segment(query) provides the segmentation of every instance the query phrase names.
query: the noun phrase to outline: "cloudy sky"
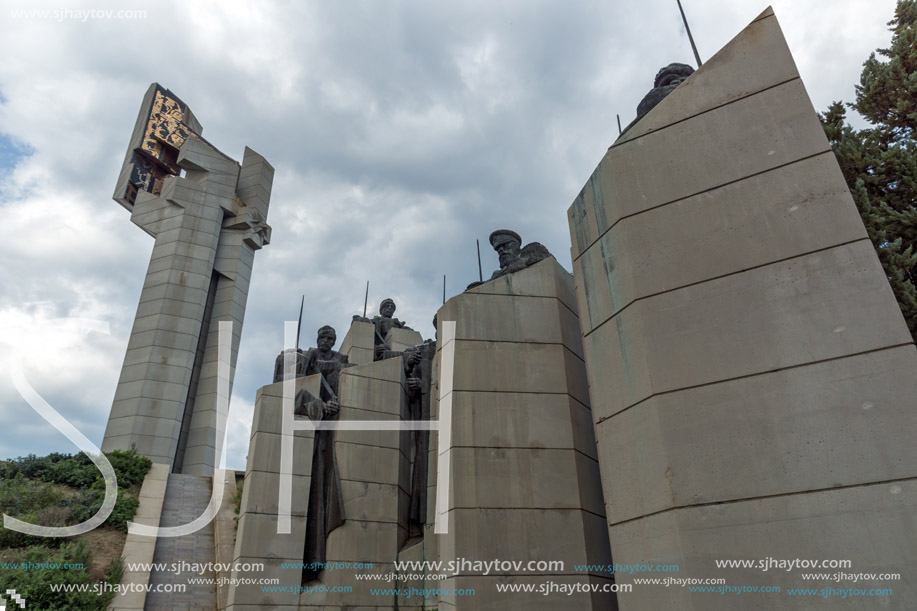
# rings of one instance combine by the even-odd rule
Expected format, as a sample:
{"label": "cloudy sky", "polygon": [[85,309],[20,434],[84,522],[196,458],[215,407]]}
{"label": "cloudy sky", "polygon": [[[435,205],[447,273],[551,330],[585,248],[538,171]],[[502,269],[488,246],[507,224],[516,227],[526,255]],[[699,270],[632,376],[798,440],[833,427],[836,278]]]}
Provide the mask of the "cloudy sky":
{"label": "cloudy sky", "polygon": [[[659,67],[674,61],[694,64],[675,0],[434,1],[352,0],[297,2],[82,2],[5,1],[0,7],[0,204],[4,232],[0,250],[0,458],[77,449],[37,414],[14,387],[11,366],[18,353],[30,385],[93,442],[100,445],[153,242],[110,197],[142,97],[154,80],[173,91],[192,107],[211,143],[238,160],[246,144],[263,155],[277,168],[269,215],[273,242],[257,254],[230,412],[226,466],[243,470],[255,390],[271,380],[273,359],[282,346],[283,320],[294,319],[305,292],[303,344],[313,345],[315,328],[331,323],[343,338],[353,314],[362,312],[365,281],[370,280],[370,310],[385,296],[398,302],[397,316],[429,337],[432,317],[441,300],[444,273],[450,297],[477,277],[475,239],[481,239],[485,274],[499,266],[486,238],[493,229],[506,226],[544,244],[570,269],[566,210],[616,135],[616,112],[627,125]],[[779,0],[773,4],[815,108],[822,111],[832,100],[852,100],[862,63],[873,49],[887,44],[895,0]],[[683,0],[702,60],[710,57],[767,7],[753,0]],[[64,317],[107,321],[109,334],[84,329]],[[129,19],[107,17],[102,11],[146,11]],[[46,17],[21,15],[20,10],[59,12]]]}

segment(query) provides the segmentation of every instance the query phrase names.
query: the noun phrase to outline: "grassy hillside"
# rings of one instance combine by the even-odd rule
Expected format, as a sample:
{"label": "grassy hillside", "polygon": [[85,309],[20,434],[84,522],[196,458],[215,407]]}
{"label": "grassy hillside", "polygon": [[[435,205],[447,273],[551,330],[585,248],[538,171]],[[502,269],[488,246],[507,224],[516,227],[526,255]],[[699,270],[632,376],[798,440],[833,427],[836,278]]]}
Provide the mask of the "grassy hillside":
{"label": "grassy hillside", "polygon": [[[123,572],[120,556],[126,536],[127,526],[137,509],[139,488],[151,465],[149,460],[133,452],[113,451],[106,454],[116,472],[119,488],[117,502],[111,515],[101,527],[77,537],[59,538],[35,537],[0,527],[0,591],[14,589],[24,597],[30,610],[57,609],[88,610],[105,609],[113,597],[113,593],[98,595],[92,592],[51,592],[50,584],[69,584],[118,583]],[[30,523],[52,526],[64,526],[80,523],[95,514],[103,502],[105,485],[100,472],[86,455],[53,453],[43,457],[33,455],[0,462],[0,512]]]}

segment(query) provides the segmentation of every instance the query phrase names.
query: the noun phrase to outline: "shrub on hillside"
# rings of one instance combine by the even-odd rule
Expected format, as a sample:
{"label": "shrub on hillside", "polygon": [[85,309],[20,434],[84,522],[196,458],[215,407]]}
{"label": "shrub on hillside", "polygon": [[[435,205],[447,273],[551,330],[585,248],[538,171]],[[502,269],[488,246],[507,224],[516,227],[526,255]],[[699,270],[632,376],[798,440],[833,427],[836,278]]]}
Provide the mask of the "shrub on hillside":
{"label": "shrub on hillside", "polygon": [[[13,589],[26,599],[28,610],[60,610],[64,609],[76,611],[105,609],[114,596],[113,592],[98,594],[90,590],[85,592],[52,592],[51,585],[88,585],[91,589],[93,580],[89,572],[92,556],[90,548],[83,542],[67,543],[57,550],[36,546],[31,547],[19,557],[18,562],[48,565],[58,565],[58,568],[46,568],[45,570],[5,569],[0,573],[0,592]],[[105,582],[111,584],[119,583],[123,573],[123,564],[119,558],[108,570]],[[84,568],[61,568],[65,565],[80,565]]]}

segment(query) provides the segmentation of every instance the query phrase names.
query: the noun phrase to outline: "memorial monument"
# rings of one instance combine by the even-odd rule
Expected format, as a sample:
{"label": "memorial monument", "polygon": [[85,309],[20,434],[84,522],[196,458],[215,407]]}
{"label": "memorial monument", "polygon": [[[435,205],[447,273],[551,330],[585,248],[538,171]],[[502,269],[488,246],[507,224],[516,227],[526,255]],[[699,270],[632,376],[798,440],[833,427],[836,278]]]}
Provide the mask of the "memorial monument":
{"label": "memorial monument", "polygon": [[132,214],[130,220],[156,239],[102,445],[103,451],[132,448],[156,462],[168,464],[175,473],[211,475],[223,443],[226,414],[217,414],[218,325],[222,321],[232,323],[231,354],[227,355],[231,390],[255,252],[270,242],[271,227],[266,224],[274,169],[259,155],[246,147],[241,165],[201,138],[202,128],[188,106],[168,90],[154,83],[145,95],[113,197]]}
{"label": "memorial monument", "polygon": [[[359,334],[367,346],[384,346],[372,359],[350,367],[348,354],[332,352],[333,336],[318,334],[319,349],[285,351],[276,358],[274,383],[261,389],[257,399],[234,561],[263,563],[267,568],[257,576],[290,580],[292,573],[283,567],[302,563],[302,592],[268,592],[251,584],[230,586],[230,609],[277,607],[347,609],[354,605],[380,609],[461,608],[514,604],[530,609],[552,608],[553,602],[539,593],[495,593],[492,584],[549,579],[570,584],[613,583],[611,575],[598,570],[574,576],[562,571],[497,572],[486,576],[462,570],[435,585],[442,591],[475,588],[474,600],[445,596],[434,599],[371,594],[379,584],[356,576],[393,574],[395,560],[431,561],[470,558],[511,557],[516,561],[554,559],[597,566],[611,564],[572,279],[539,243],[520,248],[521,238],[510,230],[497,230],[490,241],[501,255],[501,268],[487,281],[446,302],[433,321],[449,320],[457,331],[442,345],[436,340],[419,341],[402,351],[392,351],[393,336],[409,328],[392,317],[394,303],[386,299],[372,322],[357,315],[342,345],[353,351]],[[283,435],[292,435],[293,451],[291,533],[276,533],[281,467],[278,450]],[[365,421],[367,426],[330,431],[299,425],[284,433],[284,409],[291,409],[295,419],[317,422],[336,417],[350,425]],[[577,608],[614,609],[614,595],[608,592],[570,597]],[[438,485],[452,488],[440,505],[446,533],[433,533]],[[283,381],[296,379],[295,402],[284,408]],[[378,430],[375,421],[401,420],[413,428]],[[322,569],[334,561],[373,567],[348,571]],[[444,437],[416,425],[431,420],[452,431]],[[435,466],[441,461],[451,462],[448,482],[438,482]],[[442,376],[443,358],[451,359],[447,382]],[[255,578],[255,573],[234,572],[236,579]],[[311,362],[328,364],[326,370],[310,366]],[[346,595],[331,589],[347,586]]]}
{"label": "memorial monument", "polygon": [[[395,302],[386,298],[374,318],[355,316],[337,352],[335,330],[321,327],[314,348],[284,350],[275,362],[273,382],[257,392],[238,525],[231,551],[234,580],[218,609],[348,610],[605,609],[624,611],[774,609],[774,593],[746,592],[741,597],[644,584],[616,597],[617,586],[634,584],[633,575],[609,573],[608,565],[678,565],[678,579],[720,578],[749,588],[783,586],[798,576],[787,572],[720,568],[715,561],[801,557],[850,560],[855,573],[905,573],[917,563],[915,408],[917,353],[773,14],[769,8],[699,70],[673,63],[659,71],[633,122],[614,142],[568,211],[574,272],[571,276],[542,245],[505,228],[489,234],[501,268],[444,303],[434,319],[437,338],[426,340],[395,317]],[[213,416],[213,327],[223,316],[241,323],[252,253],[270,237],[265,219],[271,172],[264,160],[247,150],[241,168],[207,144],[188,108],[156,85],[147,96],[115,197],[157,241],[106,436],[107,448],[129,445],[183,473],[208,473],[207,452],[219,447],[222,429]],[[420,568],[414,582],[395,570],[396,561],[518,561],[486,573],[464,565],[441,575]],[[875,599],[883,608],[906,610],[915,596],[913,578],[896,582],[894,598]],[[780,609],[810,609],[812,598],[781,595]],[[833,598],[832,609],[861,609],[862,599]],[[571,592],[552,597],[539,588],[550,582]],[[436,589],[426,598],[404,594],[410,587]],[[504,585],[535,586],[531,592],[498,590]],[[263,588],[265,578],[276,578],[280,587]]]}
{"label": "memorial monument", "polygon": [[[399,353],[380,360],[351,365],[347,354],[331,350],[334,341],[328,326],[319,331],[318,348],[289,354],[287,361],[302,361],[308,364],[288,369],[299,377],[286,376],[260,389],[256,398],[252,434],[234,555],[235,562],[263,562],[265,571],[232,573],[236,579],[273,577],[313,589],[308,591],[266,592],[255,584],[230,587],[229,609],[265,608],[274,605],[349,609],[355,604],[378,607],[381,601],[369,592],[371,583],[356,579],[357,571],[323,570],[326,563],[372,563],[372,571],[393,572],[399,550],[408,541],[412,470],[412,431],[372,428],[373,423],[411,420],[410,397],[406,374],[424,361]],[[283,476],[292,478],[290,533],[277,533],[280,481]],[[281,472],[282,437],[292,438],[292,470],[289,475]],[[369,426],[336,430],[316,429],[317,424],[330,421],[365,421]],[[284,415],[284,379],[295,380],[295,397],[288,407],[293,413]],[[343,346],[354,333],[364,333],[373,324],[354,320]],[[351,592],[325,591],[346,586]],[[300,424],[285,430],[284,421]],[[395,604],[393,598],[382,602],[383,607]],[[304,567],[300,570],[285,568],[287,564]]]}
{"label": "memorial monument", "polygon": [[[612,563],[605,523],[605,512],[593,434],[588,387],[572,276],[538,242],[523,247],[519,234],[503,228],[490,234],[490,242],[500,256],[500,267],[487,282],[478,283],[446,302],[437,314],[440,321],[455,321],[455,338],[437,347],[439,360],[452,360],[450,381],[441,373],[440,399],[433,417],[451,428],[450,436],[430,439],[438,460],[450,463],[449,480],[434,483],[450,489],[442,517],[448,523],[448,532],[435,536],[440,560],[513,558],[523,567],[484,574],[466,567],[436,585],[446,591],[474,589],[474,597],[446,594],[438,600],[439,609],[557,609],[559,601],[538,591],[537,586],[547,582],[580,589],[563,598],[562,606],[573,609],[615,609],[615,594],[601,589],[614,583],[612,574],[604,569]],[[537,584],[534,592],[500,592],[497,584]],[[563,561],[562,569],[537,564],[547,559]],[[589,569],[578,573],[570,570],[575,565],[588,565]]]}
{"label": "memorial monument", "polygon": [[[677,564],[679,578],[725,578],[730,585],[814,588],[847,586],[824,580],[802,581],[800,574],[752,569],[718,570],[714,560],[811,557],[850,560],[855,572],[906,574],[916,564],[917,450],[914,443],[917,352],[772,11],[768,9],[614,142],[568,211],[574,271],[612,551],[618,564]],[[677,588],[636,587],[618,600],[624,611],[655,609],[775,609],[775,594],[746,593],[740,599]],[[894,597],[870,600],[888,609],[908,609],[916,593],[912,581],[894,583]],[[811,609],[812,598],[780,595],[781,609]],[[832,609],[863,609],[864,599],[836,597],[829,602]],[[855,584],[864,589],[889,587],[878,580]]]}

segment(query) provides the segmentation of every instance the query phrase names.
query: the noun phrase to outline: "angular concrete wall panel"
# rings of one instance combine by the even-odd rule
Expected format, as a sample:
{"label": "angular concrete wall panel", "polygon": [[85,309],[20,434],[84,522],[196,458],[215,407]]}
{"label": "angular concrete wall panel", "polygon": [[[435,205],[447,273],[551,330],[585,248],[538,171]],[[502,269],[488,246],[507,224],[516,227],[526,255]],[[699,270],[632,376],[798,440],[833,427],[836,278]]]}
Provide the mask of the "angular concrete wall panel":
{"label": "angular concrete wall panel", "polygon": [[[589,422],[588,391],[577,321],[572,278],[552,257],[525,269],[483,284],[449,300],[438,312],[438,321],[455,321],[455,339],[439,347],[435,364],[443,372],[440,401],[450,401],[450,431],[431,444],[431,474],[440,462],[449,461],[449,481],[431,479],[430,498],[447,485],[447,535],[432,535],[436,551],[426,557],[446,561],[461,558],[480,560],[511,558],[516,561],[564,560],[565,570],[543,570],[541,582],[585,583],[595,579],[610,584],[610,574],[571,574],[572,564],[610,565],[600,480]],[[442,589],[475,587],[475,597],[444,595],[437,602],[440,609],[546,608],[557,603],[540,593],[498,593],[494,584],[527,582],[537,577],[533,573],[510,570],[485,576],[465,571],[437,584]],[[595,597],[577,597],[578,608],[615,609],[614,595],[607,591]],[[435,520],[435,512],[428,505],[428,519]]]}
{"label": "angular concrete wall panel", "polygon": [[658,393],[660,393],[909,343],[905,324],[870,241],[864,240],[679,289],[637,302],[586,336],[587,366],[592,383],[605,379],[617,391],[594,395],[592,407],[597,422]]}
{"label": "angular concrete wall panel", "polygon": [[[573,263],[579,293],[589,287],[589,295],[580,294],[579,299],[589,305],[583,315],[583,329],[587,333],[639,299],[844,243],[864,239],[866,235],[832,151],[768,171],[621,220]],[[804,185],[805,193],[800,193],[800,185]]]}
{"label": "angular concrete wall panel", "polygon": [[[917,408],[917,352],[771,11],[766,11],[613,145],[569,210],[577,295],[612,549],[617,564],[678,564],[678,578],[725,578],[730,586],[847,587],[853,584],[804,581],[798,573],[718,570],[714,560],[778,558],[844,559],[853,562],[848,572],[902,573],[902,581],[857,583],[858,588],[894,587],[894,596],[869,600],[882,608],[906,609],[916,583],[906,572],[917,547],[913,492],[917,478],[914,413]],[[699,610],[812,608],[813,598],[761,593],[726,596],[693,592],[686,587],[637,587],[619,602],[625,610],[662,609]],[[833,597],[830,608],[861,609],[865,599]]]}

